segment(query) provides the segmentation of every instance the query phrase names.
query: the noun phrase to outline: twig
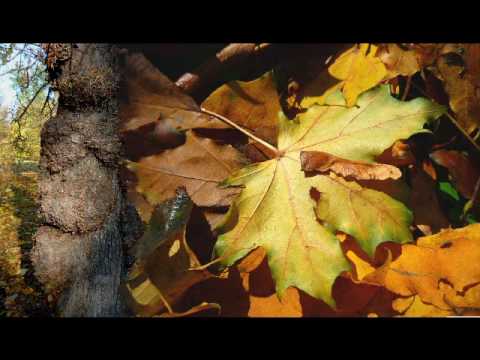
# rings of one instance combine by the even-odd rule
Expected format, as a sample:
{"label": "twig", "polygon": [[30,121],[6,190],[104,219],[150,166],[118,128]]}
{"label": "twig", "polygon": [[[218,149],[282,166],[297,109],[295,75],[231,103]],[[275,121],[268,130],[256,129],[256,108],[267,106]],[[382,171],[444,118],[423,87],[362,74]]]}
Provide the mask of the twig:
{"label": "twig", "polygon": [[446,114],[447,116],[469,141],[480,153],[480,145],[477,144],[469,135],[461,126],[452,115],[451,115],[447,112]]}
{"label": "twig", "polygon": [[41,110],[41,113],[42,115],[46,106],[49,101],[49,98],[52,90],[50,89],[52,88],[49,88],[46,98]]}
{"label": "twig", "polygon": [[467,203],[465,206],[464,211],[464,216],[466,216],[467,212],[474,208],[479,197],[480,187],[480,176],[477,180],[472,197]]}
{"label": "twig", "polygon": [[257,137],[227,118],[219,114],[215,113],[203,108],[201,108],[201,112],[212,116],[224,122],[238,130],[250,138],[261,144],[267,148],[271,150],[276,154],[278,155],[279,153],[278,149],[272,145],[265,141]]}

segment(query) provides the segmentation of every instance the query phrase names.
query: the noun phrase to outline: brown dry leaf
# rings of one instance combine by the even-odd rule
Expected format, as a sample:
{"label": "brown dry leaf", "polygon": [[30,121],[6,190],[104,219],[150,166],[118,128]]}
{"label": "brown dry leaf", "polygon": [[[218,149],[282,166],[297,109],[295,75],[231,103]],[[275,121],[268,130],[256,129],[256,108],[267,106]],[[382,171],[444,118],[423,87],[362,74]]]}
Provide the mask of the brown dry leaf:
{"label": "brown dry leaf", "polygon": [[119,129],[127,158],[135,161],[142,157],[158,153],[166,148],[180,145],[183,141],[182,131],[195,128],[222,129],[229,129],[228,125],[213,117],[201,113],[200,109],[193,99],[184,93],[141,54],[136,53],[127,56],[124,71],[125,84],[122,88],[119,107],[120,128]]}
{"label": "brown dry leaf", "polygon": [[315,104],[324,105],[326,99],[330,94],[339,89],[343,86],[343,82],[342,82],[335,78],[329,73],[328,68],[326,68],[313,80],[306,85],[302,90],[302,99],[299,105],[304,108],[308,108]]}
{"label": "brown dry leaf", "polygon": [[467,76],[469,77],[471,81],[477,88],[480,87],[480,44],[476,43],[472,43],[468,44],[463,44],[463,49],[464,47],[465,53],[464,58],[467,72]]}
{"label": "brown dry leaf", "polygon": [[[393,262],[387,261],[381,268],[363,278],[366,282],[383,286],[389,290],[404,297],[418,295],[423,302],[447,311],[451,309],[452,294],[464,297],[469,287],[480,283],[480,230],[480,224],[473,224],[463,228],[445,230],[435,235],[419,238],[416,245],[403,245],[401,255]],[[469,303],[470,306],[480,307],[478,303],[473,304]],[[474,296],[471,296],[474,300],[480,300]]]}
{"label": "brown dry leaf", "polygon": [[423,169],[414,168],[409,169],[412,189],[409,204],[414,216],[414,223],[423,233],[427,235],[438,232],[439,230],[448,228],[450,225],[447,218],[441,209],[435,188],[435,182]]}
{"label": "brown dry leaf", "polygon": [[471,199],[473,195],[476,183],[480,177],[480,167],[468,156],[458,151],[441,149],[430,154],[430,158],[440,165],[447,168],[458,191],[466,198]]}
{"label": "brown dry leaf", "polygon": [[416,44],[410,44],[410,48],[415,51],[417,58],[418,63],[421,68],[431,65],[435,63],[442,52],[446,44],[436,43],[420,43]]}
{"label": "brown dry leaf", "polygon": [[245,160],[239,152],[230,145],[218,145],[211,139],[199,137],[189,130],[186,134],[186,144],[171,150],[166,150],[160,154],[142,158],[138,163],[130,162],[128,166],[130,170],[134,171],[138,180],[136,191],[144,195],[150,204],[155,205],[173,196],[178,187],[185,186],[189,195],[197,206],[228,206],[233,198],[239,191],[235,188],[225,189],[219,188],[218,184],[238,169],[245,165]]}
{"label": "brown dry leaf", "polygon": [[193,99],[184,93],[169,79],[164,75],[140,53],[135,53],[126,57],[125,73],[125,98],[120,105],[121,133],[132,131],[157,122],[168,119],[173,128],[182,129],[201,128],[229,128],[223,122],[204,114],[199,113],[200,109]]}
{"label": "brown dry leaf", "polygon": [[313,171],[326,172],[330,170],[341,176],[348,177],[352,177],[358,180],[376,180],[397,179],[401,177],[402,173],[397,167],[387,164],[369,163],[344,159],[325,152],[315,151],[301,151],[300,156],[302,170],[307,171]]}
{"label": "brown dry leaf", "polygon": [[457,122],[469,133],[473,132],[480,124],[480,103],[476,87],[468,77],[462,75],[465,67],[451,63],[446,56],[441,56],[437,61],[436,74],[444,83],[445,92],[449,95],[449,103],[451,108],[456,115]]}
{"label": "brown dry leaf", "polygon": [[387,149],[379,156],[375,159],[379,163],[383,163],[388,164],[399,167],[404,166],[415,164],[416,160],[409,146],[406,142],[399,140],[394,143],[391,147]]}
{"label": "brown dry leaf", "polygon": [[214,276],[206,270],[189,270],[192,268],[200,266],[200,262],[189,246],[185,238],[185,228],[191,213],[193,204],[184,189],[179,189],[176,196],[158,206],[153,213],[148,227],[142,238],[136,243],[133,252],[135,259],[135,263],[129,273],[128,279],[123,290],[128,303],[137,316],[151,316],[159,313],[163,310],[168,309],[168,304],[172,304],[179,300],[182,294],[195,284]]}
{"label": "brown dry leaf", "polygon": [[272,73],[270,71],[258,79],[248,82],[234,81],[222,86],[216,90],[202,103],[202,107],[208,110],[224,116],[250,131],[255,135],[275,145],[277,140],[278,128],[278,114],[281,109],[280,103]]}
{"label": "brown dry leaf", "polygon": [[399,75],[406,76],[411,76],[420,70],[420,68],[417,57],[416,52],[412,50],[404,50],[396,44],[386,44],[380,48],[377,55],[380,59],[385,65],[388,71],[388,78],[393,78]]}

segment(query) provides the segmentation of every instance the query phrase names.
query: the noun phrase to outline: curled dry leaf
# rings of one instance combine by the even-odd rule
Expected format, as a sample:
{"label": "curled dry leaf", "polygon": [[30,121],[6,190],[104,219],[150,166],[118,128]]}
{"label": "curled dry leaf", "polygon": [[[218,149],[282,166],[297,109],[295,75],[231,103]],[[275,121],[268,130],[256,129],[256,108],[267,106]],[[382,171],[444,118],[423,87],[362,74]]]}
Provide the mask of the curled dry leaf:
{"label": "curled dry leaf", "polygon": [[300,154],[301,165],[303,171],[313,171],[326,172],[330,170],[339,175],[346,177],[351,177],[360,180],[383,180],[391,178],[396,179],[400,178],[402,174],[400,170],[396,167],[391,165],[374,163],[374,164],[363,162],[343,159],[327,153],[318,151],[302,151]]}
{"label": "curled dry leaf", "polygon": [[404,166],[411,165],[415,164],[416,160],[409,146],[406,142],[402,141],[396,141],[392,146],[384,151],[381,155],[376,158],[377,162],[382,163],[388,164],[399,167]]}
{"label": "curled dry leaf", "polygon": [[142,238],[138,240],[133,250],[135,262],[128,275],[128,279],[123,289],[126,296],[127,301],[136,315],[143,316],[151,316],[157,314],[166,309],[180,298],[182,294],[192,286],[213,276],[206,270],[189,270],[200,265],[198,259],[189,246],[185,238],[185,229],[191,213],[193,205],[185,190],[180,188],[174,198],[167,201],[156,207],[147,229]]}
{"label": "curled dry leaf", "polygon": [[[283,116],[279,117],[278,157],[270,160],[248,166],[236,172],[224,182],[224,186],[245,187],[234,201],[222,224],[216,229],[220,235],[217,241],[216,250],[224,266],[230,266],[256,248],[261,246],[265,249],[278,294],[281,298],[289,287],[294,286],[332,306],[335,304],[331,294],[331,287],[338,275],[350,267],[332,230],[337,229],[355,236],[360,245],[371,256],[377,245],[385,241],[404,243],[412,240],[409,228],[411,213],[403,204],[378,191],[363,188],[355,182],[348,182],[332,174],[306,177],[300,166],[300,151],[321,151],[352,161],[371,162],[398,139],[404,139],[417,132],[421,132],[425,122],[440,116],[445,110],[423,98],[407,102],[400,102],[389,95],[388,87],[382,86],[361,95],[356,108],[346,108],[343,94],[338,91],[330,95],[327,100],[328,106],[313,106],[292,121]],[[314,210],[315,204],[310,195],[312,187],[321,193],[316,214]],[[330,226],[319,223],[318,218]]]}
{"label": "curled dry leaf", "polygon": [[239,152],[230,145],[218,145],[212,139],[198,137],[191,131],[187,131],[185,144],[174,149],[164,151],[159,154],[146,157],[135,163],[131,161],[128,166],[136,175],[138,180],[136,191],[144,195],[150,204],[155,205],[160,203],[173,196],[178,187],[184,186],[195,204],[199,206],[229,206],[233,196],[238,193],[238,189],[223,189],[218,187],[219,183],[245,164],[245,160]]}

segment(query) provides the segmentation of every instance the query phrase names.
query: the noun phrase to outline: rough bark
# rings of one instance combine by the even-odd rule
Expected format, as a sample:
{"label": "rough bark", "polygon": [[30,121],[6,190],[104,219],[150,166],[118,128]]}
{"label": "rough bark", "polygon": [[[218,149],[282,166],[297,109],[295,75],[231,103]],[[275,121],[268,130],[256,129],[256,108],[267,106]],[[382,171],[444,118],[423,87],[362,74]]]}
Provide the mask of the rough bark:
{"label": "rough bark", "polygon": [[[141,223],[134,209],[127,204],[123,187],[119,180],[119,160],[121,156],[121,144],[117,134],[117,99],[120,75],[115,48],[105,44],[57,44],[49,47],[48,65],[52,84],[59,92],[59,105],[57,115],[46,123],[42,131],[41,173],[39,182],[41,213],[44,223],[37,232],[32,256],[37,277],[49,288],[63,291],[58,306],[60,316],[119,316],[128,315],[119,292],[119,286],[125,273],[124,248],[141,233]],[[49,51],[59,51],[58,55]]]}

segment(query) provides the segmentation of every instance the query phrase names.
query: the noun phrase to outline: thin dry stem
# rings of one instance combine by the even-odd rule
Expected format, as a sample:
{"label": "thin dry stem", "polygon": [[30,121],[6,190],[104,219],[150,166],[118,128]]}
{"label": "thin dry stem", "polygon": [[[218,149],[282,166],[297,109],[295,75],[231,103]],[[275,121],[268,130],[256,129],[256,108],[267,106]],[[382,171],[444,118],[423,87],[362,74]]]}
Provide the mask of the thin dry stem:
{"label": "thin dry stem", "polygon": [[201,108],[201,112],[213,116],[238,130],[253,140],[261,144],[267,148],[273,151],[275,154],[279,154],[279,150],[275,147],[267,142],[259,138],[251,133],[245,129],[236,124],[232,121],[225,117],[221,115],[208,110],[204,108]]}

